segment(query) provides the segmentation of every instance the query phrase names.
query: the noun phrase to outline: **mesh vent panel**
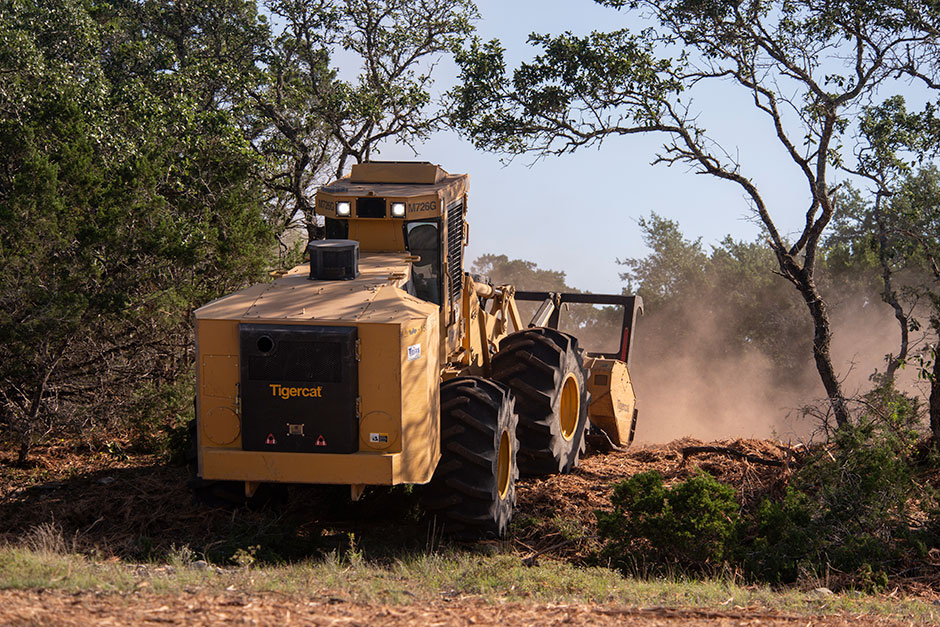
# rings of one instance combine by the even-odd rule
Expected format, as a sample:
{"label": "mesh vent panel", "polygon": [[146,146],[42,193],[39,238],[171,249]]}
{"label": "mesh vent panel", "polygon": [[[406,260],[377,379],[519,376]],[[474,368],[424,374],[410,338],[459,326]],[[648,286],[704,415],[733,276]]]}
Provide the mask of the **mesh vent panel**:
{"label": "mesh vent panel", "polygon": [[332,342],[283,341],[277,343],[276,350],[269,356],[250,356],[248,365],[249,379],[256,381],[269,381],[282,382],[286,381],[303,382],[341,383],[341,371],[342,345]]}

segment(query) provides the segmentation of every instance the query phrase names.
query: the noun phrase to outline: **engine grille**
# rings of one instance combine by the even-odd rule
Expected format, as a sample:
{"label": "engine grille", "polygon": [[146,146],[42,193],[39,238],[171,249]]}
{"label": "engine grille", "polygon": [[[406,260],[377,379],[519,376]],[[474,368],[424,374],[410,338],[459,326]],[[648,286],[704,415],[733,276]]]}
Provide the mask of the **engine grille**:
{"label": "engine grille", "polygon": [[447,228],[447,250],[448,272],[450,280],[450,287],[449,291],[451,300],[459,299],[461,293],[463,276],[462,261],[464,232],[463,227],[463,201],[456,201],[447,206],[446,212]]}
{"label": "engine grille", "polygon": [[342,346],[336,343],[324,343],[288,341],[282,341],[277,344],[276,355],[266,356],[249,356],[249,379],[255,381],[270,381],[319,382],[340,383],[342,374],[341,366]]}

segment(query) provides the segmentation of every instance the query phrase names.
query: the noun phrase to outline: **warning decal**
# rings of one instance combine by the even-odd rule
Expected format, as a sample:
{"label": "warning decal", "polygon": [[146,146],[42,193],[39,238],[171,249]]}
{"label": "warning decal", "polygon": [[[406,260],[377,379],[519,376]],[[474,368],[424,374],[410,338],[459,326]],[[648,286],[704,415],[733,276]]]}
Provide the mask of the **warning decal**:
{"label": "warning decal", "polygon": [[317,439],[315,444],[317,445],[315,446],[324,446],[328,445],[323,435],[320,435]]}
{"label": "warning decal", "polygon": [[370,437],[369,439],[370,443],[387,443],[389,438],[387,433],[370,433]]}
{"label": "warning decal", "polygon": [[420,343],[415,345],[409,346],[407,350],[408,354],[408,361],[412,361],[421,358],[421,347]]}

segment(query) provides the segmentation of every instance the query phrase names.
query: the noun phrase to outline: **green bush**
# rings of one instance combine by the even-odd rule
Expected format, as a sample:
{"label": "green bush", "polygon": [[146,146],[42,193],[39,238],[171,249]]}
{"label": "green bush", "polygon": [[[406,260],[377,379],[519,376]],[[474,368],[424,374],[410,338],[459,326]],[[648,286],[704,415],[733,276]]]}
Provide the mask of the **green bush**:
{"label": "green bush", "polygon": [[869,591],[886,587],[889,574],[914,567],[940,539],[940,514],[935,493],[922,473],[936,467],[936,460],[925,459],[917,447],[918,407],[916,401],[883,385],[864,397],[866,409],[855,422],[832,433],[829,443],[813,446],[781,495],[761,499],[756,506],[740,510],[732,489],[703,472],[668,489],[659,473],[642,473],[616,485],[612,496],[613,512],[598,512],[598,529],[604,544],[600,556],[614,567],[635,574],[678,568],[695,573],[726,561],[753,580],[788,584],[802,577],[836,573],[847,577],[846,583]]}
{"label": "green bush", "polygon": [[815,562],[813,531],[811,529],[813,506],[808,495],[789,486],[782,500],[763,499],[750,521],[754,536],[743,542],[739,553],[748,571],[754,578],[774,583],[795,581],[803,569],[811,569],[810,564]]}
{"label": "green bush", "polygon": [[190,442],[188,427],[189,421],[194,418],[194,387],[192,375],[173,382],[160,385],[149,383],[141,384],[132,402],[127,408],[128,437],[136,452],[153,453],[173,464],[183,464]]}
{"label": "green bush", "polygon": [[665,488],[660,473],[648,472],[636,475],[616,485],[612,496],[613,512],[597,512],[599,534],[606,542],[600,557],[622,570],[634,573],[639,565],[676,565],[688,569],[699,570],[709,565],[719,564],[728,557],[735,544],[739,522],[739,508],[731,488],[718,482],[708,473],[702,472],[671,488]]}

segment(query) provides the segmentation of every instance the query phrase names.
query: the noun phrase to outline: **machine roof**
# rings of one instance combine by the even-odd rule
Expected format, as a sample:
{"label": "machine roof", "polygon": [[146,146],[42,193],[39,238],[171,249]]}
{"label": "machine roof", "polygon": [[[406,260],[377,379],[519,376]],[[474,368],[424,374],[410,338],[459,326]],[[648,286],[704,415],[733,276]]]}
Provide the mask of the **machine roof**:
{"label": "machine roof", "polygon": [[371,181],[363,181],[364,177],[357,178],[346,176],[320,188],[319,193],[341,196],[354,196],[359,197],[372,195],[382,197],[408,198],[435,195],[444,203],[448,203],[462,196],[467,192],[469,185],[469,174],[448,174],[435,165],[438,175],[432,178],[436,182],[422,182],[412,183],[389,180],[396,177],[384,177],[384,183],[381,176],[373,177]]}
{"label": "machine roof", "polygon": [[362,253],[359,264],[360,275],[356,279],[345,281],[309,280],[309,265],[302,264],[270,283],[258,284],[214,301],[195,311],[196,319],[214,319],[237,320],[248,322],[265,320],[280,321],[399,322],[425,317],[437,310],[437,306],[409,295],[401,289],[410,273],[411,264],[406,253]]}

